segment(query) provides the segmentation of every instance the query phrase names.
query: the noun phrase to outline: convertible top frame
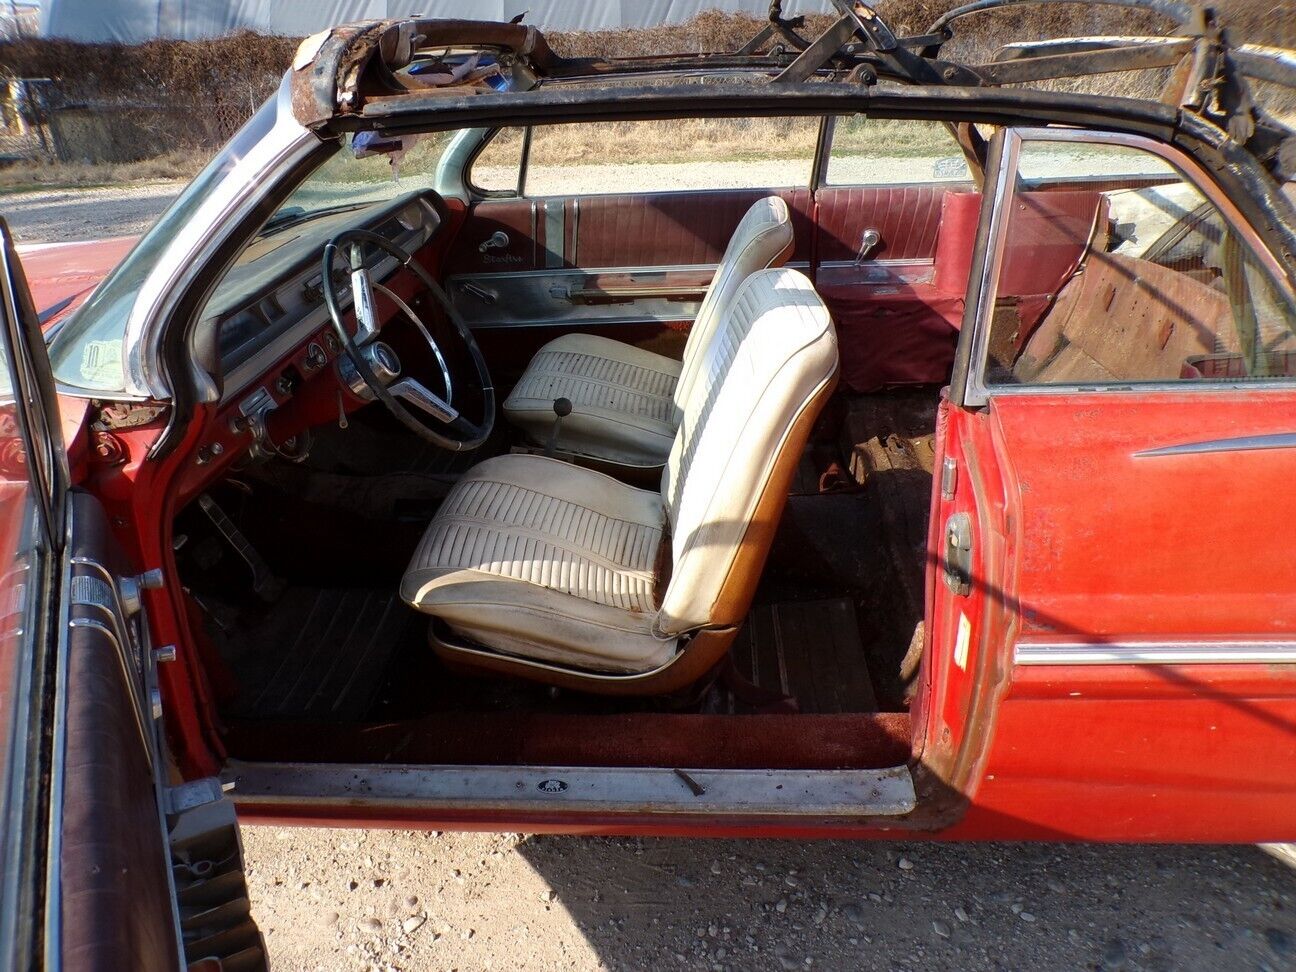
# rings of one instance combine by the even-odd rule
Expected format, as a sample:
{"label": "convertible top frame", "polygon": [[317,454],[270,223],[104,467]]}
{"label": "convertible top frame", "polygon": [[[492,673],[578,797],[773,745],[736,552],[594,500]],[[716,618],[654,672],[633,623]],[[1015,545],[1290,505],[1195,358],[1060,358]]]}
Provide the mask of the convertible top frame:
{"label": "convertible top frame", "polygon": [[469,92],[490,92],[490,87],[468,83],[429,88],[401,71],[419,62],[429,66],[475,52],[490,53],[511,77],[513,91],[530,89],[545,82],[740,70],[769,76],[769,85],[791,85],[817,78],[870,88],[882,80],[914,85],[980,89],[1009,85],[1030,87],[1062,79],[1153,69],[1169,72],[1159,100],[1215,124],[1257,158],[1280,183],[1296,177],[1296,131],[1263,112],[1252,95],[1251,82],[1260,81],[1296,91],[1296,50],[1233,44],[1212,7],[1181,0],[1091,0],[1098,5],[1141,10],[1169,20],[1173,28],[1164,36],[1065,37],[1005,45],[988,64],[967,64],[941,57],[942,48],[956,36],[956,25],[969,16],[1012,7],[1075,2],[1071,0],[975,0],[941,15],[923,34],[899,37],[869,5],[851,0],[833,0],[840,17],[814,40],[803,36],[804,18],[782,18],[782,0],[771,0],[767,24],[738,51],[623,58],[563,58],[554,52],[538,29],[518,23],[414,19],[367,21],[340,27],[304,41],[293,70],[293,108],[300,123],[319,130],[386,100],[422,100],[432,91],[443,97]]}

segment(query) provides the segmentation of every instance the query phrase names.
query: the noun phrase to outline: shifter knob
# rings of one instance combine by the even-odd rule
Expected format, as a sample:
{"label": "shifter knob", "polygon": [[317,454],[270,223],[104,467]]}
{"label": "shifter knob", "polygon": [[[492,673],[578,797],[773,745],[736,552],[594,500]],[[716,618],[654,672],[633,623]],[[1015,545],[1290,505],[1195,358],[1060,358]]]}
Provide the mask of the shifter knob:
{"label": "shifter knob", "polygon": [[573,407],[572,401],[565,397],[555,398],[552,406],[556,417],[552,427],[545,451],[545,455],[550,458],[554,457],[557,449],[560,429],[563,418],[571,414]]}

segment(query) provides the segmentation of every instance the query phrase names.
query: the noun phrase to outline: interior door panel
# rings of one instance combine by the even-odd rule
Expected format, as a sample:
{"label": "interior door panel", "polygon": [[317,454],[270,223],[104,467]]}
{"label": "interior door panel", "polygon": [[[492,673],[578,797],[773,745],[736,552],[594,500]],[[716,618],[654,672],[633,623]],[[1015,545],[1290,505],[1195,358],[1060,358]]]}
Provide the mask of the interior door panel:
{"label": "interior door panel", "polygon": [[[949,376],[964,303],[966,271],[975,234],[980,195],[960,190],[967,187],[939,185],[823,188],[817,192],[816,283],[837,324],[844,385],[854,391],[868,392],[895,385],[943,383]],[[876,244],[862,252],[861,241],[869,230],[876,234]],[[971,201],[972,220],[964,219],[967,201]]]}
{"label": "interior door panel", "polygon": [[854,261],[858,253],[861,235],[865,229],[875,228],[881,239],[870,255],[870,259],[892,261],[899,260],[930,261],[934,256],[944,197],[951,187],[943,185],[917,185],[919,186],[827,187],[819,189],[815,195],[818,206],[818,257],[821,264],[836,261]]}
{"label": "interior door panel", "polygon": [[[446,268],[447,288],[457,309],[474,329],[494,372],[505,381],[515,379],[535,351],[548,339],[573,329],[629,341],[673,357],[681,354],[688,327],[699,308],[712,275],[735,228],[751,204],[771,191],[753,189],[580,196],[569,198],[481,200],[472,207]],[[797,243],[791,260],[809,267],[814,239],[812,198],[808,189],[777,190],[790,205]],[[497,231],[508,235],[507,245],[482,247]]]}

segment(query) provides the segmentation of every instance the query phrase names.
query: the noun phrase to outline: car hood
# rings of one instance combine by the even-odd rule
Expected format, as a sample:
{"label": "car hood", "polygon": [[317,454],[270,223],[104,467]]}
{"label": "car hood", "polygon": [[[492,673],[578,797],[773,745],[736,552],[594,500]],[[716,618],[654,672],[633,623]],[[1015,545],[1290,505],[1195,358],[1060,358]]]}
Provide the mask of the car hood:
{"label": "car hood", "polygon": [[137,240],[138,236],[124,236],[99,240],[19,246],[18,251],[33,300],[43,326],[48,327],[79,306],[104,277],[121,261]]}

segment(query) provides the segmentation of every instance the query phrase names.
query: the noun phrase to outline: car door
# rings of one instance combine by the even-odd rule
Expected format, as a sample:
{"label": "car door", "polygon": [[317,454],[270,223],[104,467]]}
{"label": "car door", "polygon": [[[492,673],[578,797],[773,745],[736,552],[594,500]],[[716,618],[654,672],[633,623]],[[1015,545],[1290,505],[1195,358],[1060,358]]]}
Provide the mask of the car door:
{"label": "car door", "polygon": [[64,438],[77,437],[85,404],[56,397],[37,319],[7,226],[0,219],[0,315],[3,319],[4,394],[0,399],[0,582],[0,713],[5,717],[3,851],[5,858],[0,907],[5,966],[83,969],[266,969],[263,942],[249,911],[237,823],[218,779],[174,783],[162,726],[157,666],[175,657],[173,648],[151,646],[144,602],[161,575],[139,572],[124,559],[97,499],[69,486]]}
{"label": "car door", "polygon": [[[1296,465],[1296,311],[1276,260],[1205,171],[1180,152],[1140,137],[1077,130],[1006,130],[997,137],[992,158],[995,197],[987,210],[954,384],[942,414],[928,581],[931,649],[926,660],[925,753],[972,802],[963,834],[1014,833],[1059,839],[1267,841],[1291,839],[1296,829],[1296,560],[1285,528]],[[1031,201],[1087,182],[1103,197],[1093,225],[1034,219]],[[1066,279],[1042,302],[1018,298],[999,285],[1031,274],[1058,245],[1083,250]]]}
{"label": "car door", "polygon": [[[499,130],[468,164],[465,179],[473,200],[446,265],[447,289],[500,376],[516,377],[542,343],[571,330],[603,335],[675,356],[681,354],[687,331],[734,229],[753,202],[773,192],[788,200],[796,239],[790,264],[808,271],[814,237],[810,186],[819,128],[818,118],[702,118],[685,120],[605,122]],[[763,147],[773,145],[774,158],[762,158]]]}

